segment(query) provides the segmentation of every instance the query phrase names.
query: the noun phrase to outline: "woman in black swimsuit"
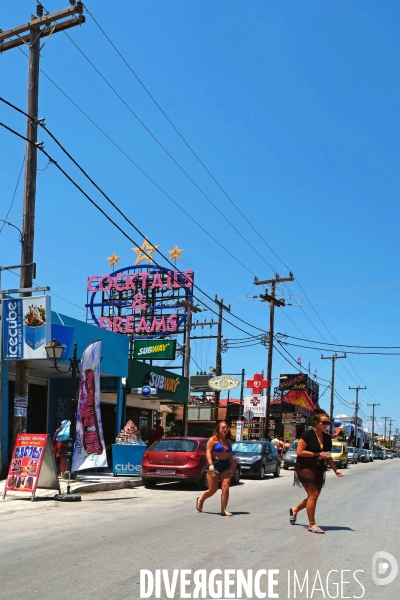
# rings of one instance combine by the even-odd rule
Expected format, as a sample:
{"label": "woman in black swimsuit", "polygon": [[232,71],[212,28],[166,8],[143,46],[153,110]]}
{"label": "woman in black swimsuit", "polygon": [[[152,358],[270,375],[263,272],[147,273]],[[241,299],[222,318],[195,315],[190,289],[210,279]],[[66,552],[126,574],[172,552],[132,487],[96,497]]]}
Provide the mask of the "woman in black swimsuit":
{"label": "woman in black swimsuit", "polygon": [[314,428],[307,431],[303,434],[299,440],[297,448],[297,461],[295,466],[294,485],[302,487],[306,490],[308,497],[302,501],[295,507],[290,508],[290,524],[295,525],[297,514],[302,509],[306,508],[309,521],[308,531],[320,534],[326,533],[322,529],[317,526],[315,520],[315,516],[316,504],[321,491],[325,483],[326,469],[326,461],[338,477],[345,476],[337,468],[333,461],[330,454],[332,447],[332,440],[330,435],[326,433],[326,429],[330,422],[328,414],[323,409],[314,409],[312,417]]}
{"label": "woman in black swimsuit", "polygon": [[227,507],[229,496],[229,487],[234,468],[233,456],[231,443],[233,440],[228,426],[225,421],[221,421],[215,428],[213,432],[213,436],[208,440],[206,451],[206,455],[208,463],[207,471],[208,483],[208,490],[204,492],[202,496],[196,499],[196,507],[199,512],[202,512],[204,501],[216,493],[220,480],[222,493],[221,500],[221,516],[232,516],[232,513],[227,511]]}

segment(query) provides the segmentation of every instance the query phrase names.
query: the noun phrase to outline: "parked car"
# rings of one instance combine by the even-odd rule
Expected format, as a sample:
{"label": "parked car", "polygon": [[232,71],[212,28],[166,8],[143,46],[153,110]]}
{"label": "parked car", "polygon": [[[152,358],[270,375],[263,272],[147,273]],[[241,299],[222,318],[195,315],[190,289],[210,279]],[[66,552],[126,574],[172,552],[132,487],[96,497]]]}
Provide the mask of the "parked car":
{"label": "parked car", "polygon": [[[180,438],[162,438],[152,444],[143,455],[142,464],[142,478],[145,487],[150,488],[161,482],[183,481],[195,483],[199,489],[208,489],[208,483],[207,476],[205,472],[207,465],[206,452],[207,438],[190,437]],[[241,468],[238,459],[234,456],[235,469],[231,481],[234,485],[239,482],[241,475]]]}
{"label": "parked car", "polygon": [[367,462],[367,458],[365,449],[361,448],[356,448],[356,449],[358,456],[358,460],[363,463],[365,463]]}
{"label": "parked car", "polygon": [[346,443],[334,440],[332,446],[331,454],[334,462],[340,470],[342,468],[346,469],[348,465],[348,448]]}
{"label": "parked car", "polygon": [[242,476],[246,476],[255,477],[263,480],[266,474],[272,474],[278,478],[280,474],[280,460],[276,448],[268,441],[242,441],[240,442],[235,442],[232,447],[234,453],[240,464]]}
{"label": "parked car", "polygon": [[373,454],[374,459],[382,460],[386,459],[385,458],[383,451],[379,450],[375,450],[374,449]]}
{"label": "parked car", "polygon": [[288,470],[291,466],[292,467],[294,468],[297,458],[297,450],[298,440],[294,440],[284,455],[284,461],[283,466],[284,470]]}
{"label": "parked car", "polygon": [[391,452],[386,452],[386,457],[389,459],[393,459],[393,453]]}
{"label": "parked car", "polygon": [[353,447],[348,447],[348,464],[357,464],[359,458],[356,449]]}
{"label": "parked car", "polygon": [[367,448],[366,452],[367,462],[372,462],[373,460],[373,455],[372,450],[368,450]]}

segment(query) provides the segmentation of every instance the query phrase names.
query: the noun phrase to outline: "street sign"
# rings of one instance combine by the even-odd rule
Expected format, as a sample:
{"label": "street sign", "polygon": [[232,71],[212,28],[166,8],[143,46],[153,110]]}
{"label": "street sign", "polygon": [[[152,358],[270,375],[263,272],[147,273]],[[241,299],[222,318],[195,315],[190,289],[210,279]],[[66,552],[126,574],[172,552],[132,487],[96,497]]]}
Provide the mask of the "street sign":
{"label": "street sign", "polygon": [[222,376],[217,376],[212,378],[208,380],[208,385],[211,389],[219,391],[226,390],[232,390],[240,385],[240,381],[234,377],[225,375],[220,375]]}
{"label": "street sign", "polygon": [[245,420],[247,421],[251,421],[254,417],[254,413],[252,411],[248,410],[246,410],[243,415]]}

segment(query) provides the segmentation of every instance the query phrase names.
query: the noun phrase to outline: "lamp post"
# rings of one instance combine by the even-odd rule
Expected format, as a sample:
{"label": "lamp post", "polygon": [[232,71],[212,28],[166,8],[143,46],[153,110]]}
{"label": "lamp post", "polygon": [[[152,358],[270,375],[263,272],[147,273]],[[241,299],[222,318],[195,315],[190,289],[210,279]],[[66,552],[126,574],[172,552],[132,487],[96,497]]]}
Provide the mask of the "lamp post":
{"label": "lamp post", "polygon": [[76,382],[77,376],[80,372],[79,367],[80,360],[77,356],[77,342],[74,343],[74,349],[72,358],[68,358],[70,364],[68,369],[64,371],[59,368],[58,361],[62,359],[62,355],[64,351],[64,347],[57,340],[53,339],[50,343],[45,346],[48,359],[52,361],[53,365],[57,372],[65,374],[71,372],[71,417],[70,438],[67,443],[67,450],[66,454],[68,479],[67,490],[66,494],[56,494],[55,499],[62,501],[67,501],[72,502],[81,500],[80,494],[70,494],[71,476],[71,468],[76,427],[76,413],[77,409],[76,388]]}

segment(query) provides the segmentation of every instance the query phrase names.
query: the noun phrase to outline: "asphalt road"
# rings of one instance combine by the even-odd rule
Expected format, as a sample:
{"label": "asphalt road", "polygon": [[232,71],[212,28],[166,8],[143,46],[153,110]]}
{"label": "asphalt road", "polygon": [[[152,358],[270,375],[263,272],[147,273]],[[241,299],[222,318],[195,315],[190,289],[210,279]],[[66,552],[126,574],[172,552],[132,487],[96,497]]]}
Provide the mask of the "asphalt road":
{"label": "asphalt road", "polygon": [[[207,502],[203,514],[196,512],[195,501],[199,493],[189,486],[165,484],[148,491],[143,488],[85,495],[81,504],[60,504],[50,501],[0,503],[0,598],[7,600],[25,597],[57,600],[75,598],[103,600],[136,599],[140,597],[139,570],[167,569],[171,577],[173,569],[187,569],[192,571],[186,578],[193,578],[194,571],[205,569],[207,579],[212,569],[248,571],[270,570],[260,578],[260,589],[270,597],[267,587],[268,577],[278,582],[270,591],[279,594],[278,598],[364,598],[368,600],[397,600],[400,596],[400,575],[388,585],[378,585],[372,581],[372,560],[375,552],[387,551],[400,563],[399,527],[400,523],[400,459],[349,466],[341,480],[330,471],[317,508],[317,523],[327,531],[325,535],[308,534],[306,513],[301,514],[295,527],[289,524],[289,508],[303,497],[304,491],[292,486],[293,471],[283,471],[279,479],[268,477],[263,481],[243,480],[240,485],[232,488],[229,508],[234,514],[233,518],[219,516],[219,494]],[[377,562],[378,577],[386,578],[393,568],[385,557]],[[219,598],[236,597],[236,585],[222,588]],[[304,582],[308,571],[308,584],[301,593],[295,581]],[[180,599],[179,579],[173,598]],[[163,584],[159,598],[168,598]],[[206,598],[212,597],[213,588],[206,590]],[[191,594],[194,588],[190,584],[185,591]],[[236,582],[236,574],[230,575]]]}

